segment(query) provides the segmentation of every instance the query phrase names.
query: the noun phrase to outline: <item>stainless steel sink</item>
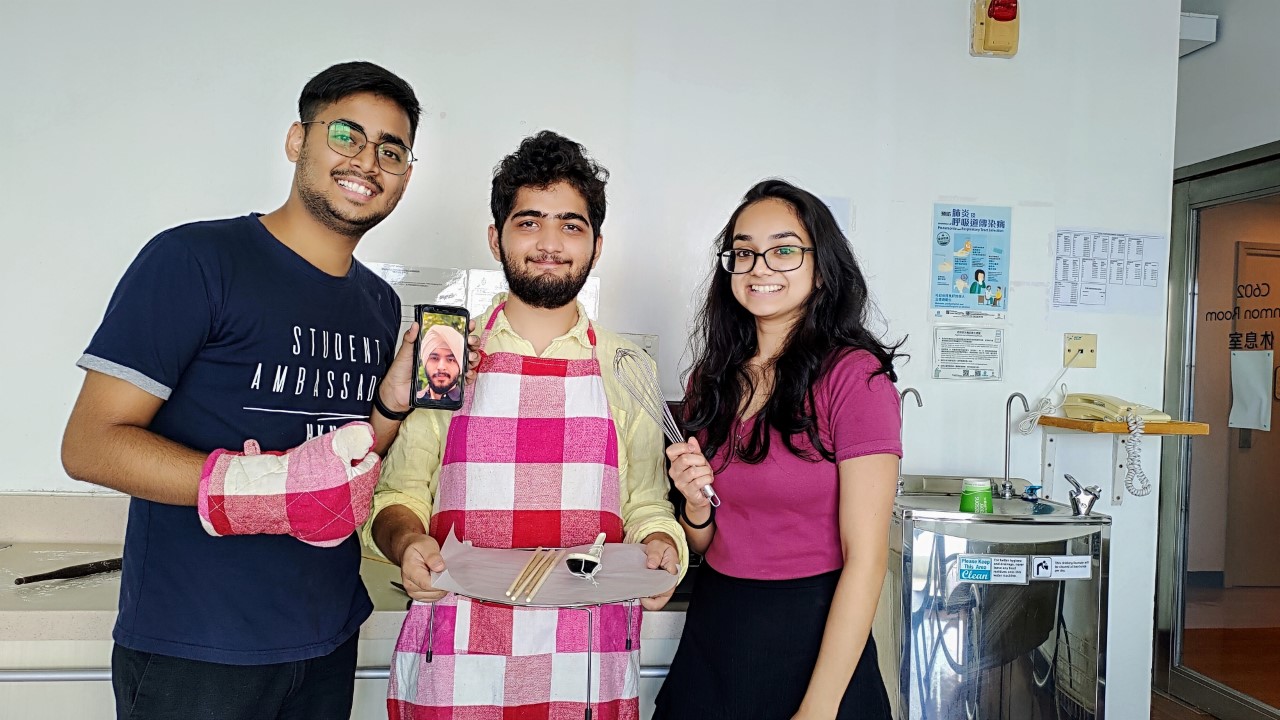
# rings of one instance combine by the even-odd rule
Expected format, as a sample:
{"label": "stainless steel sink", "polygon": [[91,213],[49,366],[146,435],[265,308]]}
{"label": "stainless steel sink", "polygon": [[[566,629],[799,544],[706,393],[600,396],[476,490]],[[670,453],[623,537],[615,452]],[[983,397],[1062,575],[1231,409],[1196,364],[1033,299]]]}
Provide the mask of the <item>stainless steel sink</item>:
{"label": "stainless steel sink", "polygon": [[[900,476],[902,483],[902,495],[914,496],[923,495],[952,495],[959,496],[962,491],[963,479],[968,478],[977,478],[986,479],[992,482],[993,490],[998,488],[1003,481],[1003,476],[995,477],[979,475],[956,475],[952,476],[942,475],[920,474],[922,475],[904,475]],[[1022,478],[1010,478],[1016,495],[1020,495],[1030,483]]]}

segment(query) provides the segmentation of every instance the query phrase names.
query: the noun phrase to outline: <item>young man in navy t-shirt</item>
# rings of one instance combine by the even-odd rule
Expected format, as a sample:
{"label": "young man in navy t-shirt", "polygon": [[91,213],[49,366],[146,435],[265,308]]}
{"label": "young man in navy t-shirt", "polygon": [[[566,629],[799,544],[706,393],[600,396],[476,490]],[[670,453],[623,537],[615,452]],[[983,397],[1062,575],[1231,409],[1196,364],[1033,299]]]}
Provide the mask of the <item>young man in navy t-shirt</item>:
{"label": "young man in navy t-shirt", "polygon": [[[131,494],[112,667],[118,717],[232,719],[350,717],[358,630],[373,608],[358,573],[361,547],[349,530],[366,517],[378,460],[409,408],[413,347],[407,342],[396,352],[400,302],[391,287],[351,256],[360,238],[395,209],[409,179],[420,106],[408,83],[372,63],[354,62],[333,66],[309,81],[299,99],[300,120],[288,129],[285,154],[296,165],[290,196],[274,213],[183,225],[163,232],[146,245],[122,278],[79,365],[88,372],[63,440],[63,463],[70,476]],[[298,509],[298,487],[313,510],[332,515],[328,523]],[[308,488],[348,499],[316,507]],[[245,441],[256,441],[263,454],[254,458]]]}

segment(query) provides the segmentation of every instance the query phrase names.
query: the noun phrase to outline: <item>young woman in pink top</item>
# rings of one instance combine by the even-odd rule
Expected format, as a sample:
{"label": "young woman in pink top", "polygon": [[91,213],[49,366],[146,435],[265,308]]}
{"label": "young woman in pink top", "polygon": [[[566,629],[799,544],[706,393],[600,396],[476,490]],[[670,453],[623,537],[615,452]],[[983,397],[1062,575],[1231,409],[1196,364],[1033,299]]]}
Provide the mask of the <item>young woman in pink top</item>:
{"label": "young woman in pink top", "polygon": [[[705,555],[691,599],[681,643],[657,701],[654,718],[810,719],[823,718],[889,719],[890,711],[870,630],[887,564],[887,540],[901,447],[900,420],[893,365],[900,344],[888,345],[867,328],[871,306],[865,279],[829,208],[814,195],[781,180],[767,180],[751,188],[718,239],[719,261],[697,324],[695,358],[685,400],[685,425],[693,437],[668,449],[671,479],[686,501],[680,515],[692,549]],[[722,504],[713,509],[701,489],[712,484]]]}

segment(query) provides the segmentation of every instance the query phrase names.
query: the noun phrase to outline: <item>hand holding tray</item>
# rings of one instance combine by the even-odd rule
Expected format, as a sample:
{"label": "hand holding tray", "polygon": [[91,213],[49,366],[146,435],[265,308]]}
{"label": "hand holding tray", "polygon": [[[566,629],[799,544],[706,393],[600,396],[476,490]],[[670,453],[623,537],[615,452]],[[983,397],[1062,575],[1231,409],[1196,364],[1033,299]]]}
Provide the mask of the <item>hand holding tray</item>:
{"label": "hand holding tray", "polygon": [[575,577],[566,566],[564,560],[571,553],[586,553],[592,545],[575,546],[557,554],[549,572],[541,580],[532,602],[527,600],[531,587],[511,598],[506,593],[529,563],[532,550],[475,548],[470,542],[458,542],[452,531],[440,550],[448,570],[433,578],[433,587],[475,599],[520,606],[561,607],[592,605],[626,601],[661,594],[675,586],[678,578],[664,569],[647,569],[644,546],[636,544],[605,543],[599,571],[590,579]]}

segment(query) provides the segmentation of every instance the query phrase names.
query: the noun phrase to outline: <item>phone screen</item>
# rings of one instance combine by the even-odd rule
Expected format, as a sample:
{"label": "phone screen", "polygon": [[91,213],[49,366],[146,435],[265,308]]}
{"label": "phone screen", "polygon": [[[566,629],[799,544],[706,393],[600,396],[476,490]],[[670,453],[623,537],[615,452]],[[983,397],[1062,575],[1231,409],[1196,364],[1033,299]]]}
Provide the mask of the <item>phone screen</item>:
{"label": "phone screen", "polygon": [[462,404],[468,351],[466,338],[470,315],[465,308],[435,305],[416,305],[415,317],[419,324],[419,331],[415,343],[415,361],[412,406],[422,408],[457,410]]}

